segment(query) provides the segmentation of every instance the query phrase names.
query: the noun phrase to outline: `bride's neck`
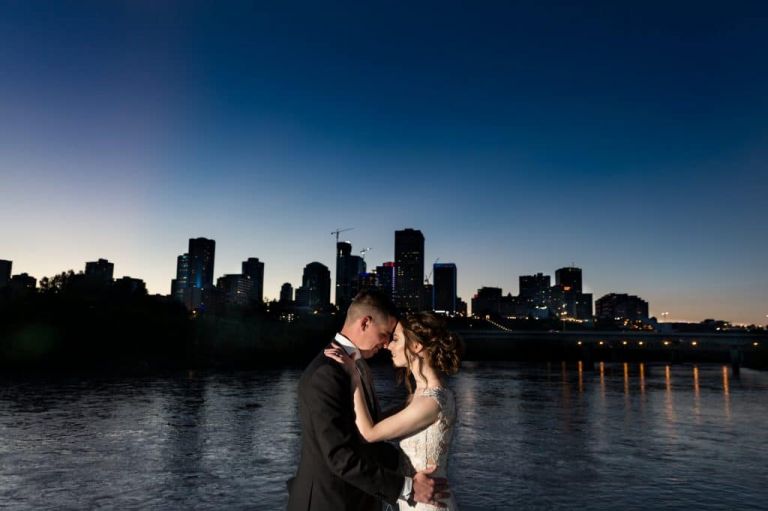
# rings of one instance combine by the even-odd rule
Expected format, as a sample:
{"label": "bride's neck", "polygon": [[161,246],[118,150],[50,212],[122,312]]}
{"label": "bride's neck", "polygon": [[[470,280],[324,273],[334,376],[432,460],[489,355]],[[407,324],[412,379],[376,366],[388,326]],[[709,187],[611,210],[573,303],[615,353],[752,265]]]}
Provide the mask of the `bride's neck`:
{"label": "bride's neck", "polygon": [[436,371],[431,367],[425,364],[421,364],[416,366],[412,367],[411,372],[415,380],[416,386],[416,390],[421,390],[431,388],[441,387],[442,383]]}

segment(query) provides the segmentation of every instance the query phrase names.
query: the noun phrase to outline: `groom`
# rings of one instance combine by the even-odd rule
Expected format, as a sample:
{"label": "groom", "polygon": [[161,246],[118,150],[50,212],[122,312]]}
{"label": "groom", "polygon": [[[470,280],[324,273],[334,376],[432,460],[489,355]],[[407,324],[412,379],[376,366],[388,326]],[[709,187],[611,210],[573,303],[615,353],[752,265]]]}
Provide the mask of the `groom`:
{"label": "groom", "polygon": [[[394,504],[399,498],[411,502],[427,502],[435,504],[435,497],[445,492],[446,479],[428,477],[427,473],[418,473],[412,478],[397,474],[398,454],[394,447],[386,443],[365,444],[356,428],[350,380],[342,366],[320,352],[304,371],[299,383],[299,412],[302,428],[302,443],[301,458],[296,476],[289,481],[288,511],[324,510],[379,510],[381,500]],[[378,405],[363,357],[368,359],[390,342],[397,323],[397,312],[387,296],[376,290],[360,292],[352,301],[341,333],[337,334],[333,343],[344,348],[358,363],[371,416],[377,421]]]}

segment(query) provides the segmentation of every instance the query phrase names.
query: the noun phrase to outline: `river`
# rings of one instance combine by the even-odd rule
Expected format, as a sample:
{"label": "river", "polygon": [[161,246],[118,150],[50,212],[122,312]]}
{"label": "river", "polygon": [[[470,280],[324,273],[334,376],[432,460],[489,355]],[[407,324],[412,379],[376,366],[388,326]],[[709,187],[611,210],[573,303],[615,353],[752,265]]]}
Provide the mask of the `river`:
{"label": "river", "polygon": [[[573,364],[466,363],[449,384],[456,394],[459,416],[448,476],[462,510],[518,509],[523,510],[552,509],[765,509],[768,497],[768,373],[743,369],[737,376],[721,365],[597,364],[592,372]],[[0,509],[284,509],[287,497],[285,483],[297,466],[300,436],[297,414],[296,385],[301,372],[292,368],[252,372],[198,373],[139,378],[113,377],[3,380],[0,389]],[[381,402],[393,404],[402,398],[402,390],[394,386],[389,367],[374,367]]]}

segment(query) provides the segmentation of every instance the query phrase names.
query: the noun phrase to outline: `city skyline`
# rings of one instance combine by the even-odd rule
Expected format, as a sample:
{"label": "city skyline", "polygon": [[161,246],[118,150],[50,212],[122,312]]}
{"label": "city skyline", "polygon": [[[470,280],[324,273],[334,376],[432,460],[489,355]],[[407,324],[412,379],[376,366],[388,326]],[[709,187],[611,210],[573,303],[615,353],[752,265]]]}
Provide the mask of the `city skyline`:
{"label": "city skyline", "polygon": [[481,286],[496,286],[517,295],[517,277],[574,265],[584,269],[584,291],[597,298],[611,292],[636,294],[649,302],[652,315],[693,322],[712,317],[743,323],[765,324],[768,311],[768,239],[759,225],[765,213],[768,109],[767,5],[751,1],[727,8],[692,3],[627,5],[440,4],[228,3],[224,6],[204,3],[29,3],[0,1],[0,114],[0,258],[14,261],[13,271],[42,278],[104,258],[115,264],[115,274],[145,279],[149,292],[167,294],[188,237],[200,236],[217,240],[215,276],[240,273],[242,261],[255,256],[265,263],[264,295],[276,299],[284,281],[300,288],[302,268],[312,260],[335,269],[335,229],[356,228],[343,234],[356,251],[365,248],[368,271],[394,258],[392,232],[412,226],[425,234],[425,271],[438,259],[458,265],[458,293],[467,303]]}
{"label": "city skyline", "polygon": [[[195,280],[199,281],[197,286],[212,288],[219,288],[228,293],[231,287],[240,285],[243,278],[247,280],[248,287],[245,292],[249,297],[256,296],[266,301],[283,301],[286,284],[298,291],[296,301],[310,307],[332,304],[339,305],[333,289],[332,281],[336,281],[338,267],[335,272],[315,258],[304,266],[299,279],[299,285],[294,287],[292,282],[283,282],[275,296],[266,296],[261,288],[266,280],[265,263],[256,257],[249,257],[241,263],[242,272],[236,273],[224,273],[217,271],[213,254],[217,240],[201,237],[188,239],[190,251],[177,257],[177,274],[170,281],[170,292],[154,292],[147,286],[148,293],[171,297],[185,304],[190,310],[200,305],[201,297],[198,290],[197,299],[184,295],[183,288],[176,288],[182,266],[188,274],[187,279],[190,283],[190,289],[196,287]],[[589,290],[590,286],[582,281],[583,268],[567,265],[550,272],[540,272],[517,275],[519,285],[516,290],[504,289],[496,284],[485,284],[476,288],[474,292],[466,298],[458,293],[455,299],[471,304],[480,292],[496,290],[499,298],[505,297],[524,298],[531,293],[545,293],[546,297],[539,297],[533,302],[550,303],[551,299],[549,293],[553,290],[560,289],[564,291],[579,293],[569,300],[562,297],[554,302],[562,300],[569,303],[580,296],[583,290]],[[705,318],[682,319],[671,316],[669,311],[653,313],[647,301],[635,295],[632,290],[613,290],[596,294],[590,293],[583,295],[588,301],[588,311],[592,311],[592,306],[598,307],[598,301],[612,300],[614,296],[627,296],[645,303],[645,317],[654,317],[661,322],[686,322],[695,323],[713,319],[728,321],[734,324],[748,324],[713,315]],[[437,259],[432,265],[432,270],[425,266],[428,276],[424,283],[426,288],[429,279],[429,301],[436,310],[443,312],[452,312],[457,310],[458,301],[453,304],[454,309],[446,310],[436,305],[436,296],[431,295],[433,287],[439,268],[446,269],[453,275],[449,278],[454,289],[458,289],[457,284],[457,271],[455,263],[440,262]],[[108,281],[119,280],[113,275],[115,263],[100,257],[97,261],[86,261],[84,268],[80,273],[93,276],[97,274]],[[327,278],[326,289],[319,292],[320,300],[316,301],[318,296],[306,286],[308,273],[312,274],[317,269],[327,275],[320,280]],[[29,275],[25,272],[11,272],[12,261],[0,259],[4,269],[1,279],[12,275],[32,279],[38,283],[44,277],[52,278],[54,274],[41,276]],[[591,312],[579,312],[578,305],[568,305],[566,309],[570,317],[582,318],[600,315],[596,308],[593,316]],[[192,269],[194,257],[189,256],[197,251],[201,253],[196,257],[203,257],[209,260],[196,270]],[[350,241],[338,241],[335,255],[337,263],[341,247],[345,245],[344,251],[348,253],[352,249]],[[395,232],[395,238],[399,234],[415,232],[421,240],[425,240],[423,233],[417,229],[407,228]],[[144,280],[139,275],[123,275],[122,280],[133,280],[145,284]],[[381,265],[397,268],[397,264],[392,261],[385,261]],[[244,294],[239,303],[243,305],[248,302]],[[470,314],[477,314],[473,305],[469,310]],[[381,282],[375,285],[380,288],[385,283]],[[751,324],[759,325],[768,323],[752,322]],[[333,231],[331,235],[338,235],[337,231]],[[249,271],[257,272],[253,275],[249,275]],[[370,251],[368,246],[363,253]],[[554,286],[551,279],[555,276]],[[310,289],[316,289],[314,283]],[[363,273],[358,276],[370,275]],[[326,293],[328,298],[322,298]],[[396,293],[394,287],[391,292]],[[421,304],[428,303],[422,300]],[[380,266],[377,270],[384,269]],[[233,279],[238,279],[236,284]],[[315,297],[310,299],[310,294]],[[77,269],[71,268],[77,273]],[[218,283],[213,285],[214,280]]]}

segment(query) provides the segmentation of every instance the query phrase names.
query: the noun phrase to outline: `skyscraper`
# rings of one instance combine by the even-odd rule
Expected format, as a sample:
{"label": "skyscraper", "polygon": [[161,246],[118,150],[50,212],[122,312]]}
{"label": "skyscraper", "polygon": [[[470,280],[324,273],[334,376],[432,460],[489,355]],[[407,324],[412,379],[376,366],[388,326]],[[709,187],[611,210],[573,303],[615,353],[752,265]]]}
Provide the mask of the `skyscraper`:
{"label": "skyscraper", "polygon": [[396,276],[396,266],[394,262],[386,262],[382,265],[376,267],[377,281],[378,288],[385,292],[394,303]]}
{"label": "skyscraper", "polygon": [[424,280],[424,237],[421,231],[408,228],[403,230],[395,231],[396,294],[395,299],[398,307],[407,310],[418,310],[421,304],[422,292]]}
{"label": "skyscraper", "polygon": [[189,248],[188,252],[189,258],[189,270],[190,274],[189,281],[189,285],[194,288],[201,289],[205,289],[213,287],[214,264],[215,252],[215,241],[200,237],[189,240]]}
{"label": "skyscraper", "polygon": [[537,273],[538,274],[527,276],[519,276],[519,296],[528,303],[530,309],[537,308],[542,308],[549,307],[550,297],[550,276]]}
{"label": "skyscraper", "polygon": [[282,304],[290,304],[293,300],[293,286],[289,283],[284,283],[281,287],[280,293],[280,297],[279,302]]}
{"label": "skyscraper", "polygon": [[569,292],[578,293],[582,293],[582,269],[575,267],[565,267],[556,270],[555,274],[557,286],[562,286],[563,291],[567,293]]}
{"label": "skyscraper", "polygon": [[177,257],[177,272],[176,279],[172,280],[171,293],[174,298],[184,303],[189,310],[204,309],[206,299],[216,294],[213,284],[214,258],[215,254],[215,241],[204,238],[190,238],[189,243],[189,252]]}
{"label": "skyscraper", "polygon": [[11,277],[12,265],[12,261],[8,260],[0,260],[0,287],[7,285],[10,281]]}
{"label": "skyscraper", "polygon": [[330,304],[330,299],[331,281],[330,270],[324,265],[318,262],[311,262],[304,269],[302,280],[302,286],[297,289],[296,294],[296,301],[298,306],[307,307],[313,309],[320,309],[326,307]]}
{"label": "skyscraper", "polygon": [[369,273],[365,272],[359,275],[357,285],[354,291],[355,295],[359,292],[363,290],[372,289],[378,288],[378,280],[377,273],[373,272]]}
{"label": "skyscraper", "polygon": [[437,312],[442,312],[452,314],[457,313],[457,266],[453,263],[435,263],[433,266],[433,310]]}
{"label": "skyscraper", "polygon": [[343,241],[337,243],[336,276],[336,304],[339,310],[346,310],[352,299],[356,291],[360,286],[359,281],[360,275],[366,272],[366,265],[364,260],[359,256],[351,254],[352,246],[349,242]]}
{"label": "skyscraper", "polygon": [[176,279],[172,280],[171,293],[173,298],[180,302],[185,303],[185,291],[189,286],[189,255],[185,253],[177,257],[177,274]]}
{"label": "skyscraper", "polygon": [[253,282],[248,276],[241,274],[228,274],[217,279],[217,287],[223,295],[224,302],[229,305],[236,305],[243,306],[248,305],[252,295]]}
{"label": "skyscraper", "polygon": [[556,270],[556,284],[553,289],[553,299],[556,295],[561,303],[553,303],[553,305],[560,316],[565,316],[578,319],[590,319],[592,316],[592,295],[583,293],[582,290],[582,269],[574,267],[567,267]]}
{"label": "skyscraper", "polygon": [[251,285],[250,299],[258,303],[263,303],[264,263],[257,258],[250,258],[242,263],[242,274],[246,276],[251,280],[252,286]]}
{"label": "skyscraper", "polygon": [[593,313],[593,297],[592,293],[579,293],[577,299],[575,306],[575,317],[578,319],[587,320],[592,319]]}

